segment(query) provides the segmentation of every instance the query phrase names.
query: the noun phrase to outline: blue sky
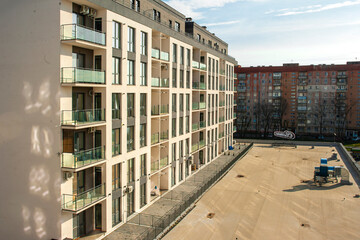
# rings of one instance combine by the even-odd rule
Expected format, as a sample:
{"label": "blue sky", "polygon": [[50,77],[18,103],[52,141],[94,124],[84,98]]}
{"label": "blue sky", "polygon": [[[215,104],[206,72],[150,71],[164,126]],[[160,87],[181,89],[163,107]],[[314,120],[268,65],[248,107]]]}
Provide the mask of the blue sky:
{"label": "blue sky", "polygon": [[303,64],[338,64],[350,61],[360,60],[360,0],[258,0],[164,0],[169,4],[199,24],[207,26],[209,31],[213,32],[229,44],[229,54],[236,58],[239,64],[243,66],[276,65],[293,62]]}

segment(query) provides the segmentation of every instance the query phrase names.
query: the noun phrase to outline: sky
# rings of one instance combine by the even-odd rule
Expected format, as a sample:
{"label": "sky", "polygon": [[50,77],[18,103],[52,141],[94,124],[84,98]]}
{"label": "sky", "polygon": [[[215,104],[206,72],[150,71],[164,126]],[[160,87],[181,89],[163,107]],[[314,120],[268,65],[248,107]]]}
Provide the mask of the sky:
{"label": "sky", "polygon": [[188,17],[192,17],[195,22],[202,26],[206,26],[209,31],[215,34],[229,44],[229,55],[233,56],[241,66],[278,66],[284,63],[300,63],[300,65],[315,64],[344,64],[348,61],[360,61],[360,0],[163,0],[167,3]]}

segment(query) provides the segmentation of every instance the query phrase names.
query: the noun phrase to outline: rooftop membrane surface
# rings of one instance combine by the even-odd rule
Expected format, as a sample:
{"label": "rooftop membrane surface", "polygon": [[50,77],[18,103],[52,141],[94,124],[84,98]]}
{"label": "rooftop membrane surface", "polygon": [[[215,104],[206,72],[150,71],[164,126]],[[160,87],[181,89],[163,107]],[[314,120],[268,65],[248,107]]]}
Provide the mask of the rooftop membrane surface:
{"label": "rooftop membrane surface", "polygon": [[[194,209],[165,236],[163,240],[182,239],[231,239],[235,240],[252,239],[307,239],[360,239],[360,229],[358,225],[360,221],[360,198],[354,198],[355,194],[359,194],[359,189],[351,175],[350,180],[354,185],[343,185],[339,183],[326,183],[320,187],[313,183],[314,167],[320,166],[320,158],[331,158],[336,151],[335,147],[315,147],[313,150],[311,146],[285,147],[274,147],[270,145],[256,144],[243,159],[239,160],[229,173],[203,196]],[[346,166],[337,153],[337,159],[329,160],[328,165],[333,166]],[[212,218],[207,216],[212,213]]]}

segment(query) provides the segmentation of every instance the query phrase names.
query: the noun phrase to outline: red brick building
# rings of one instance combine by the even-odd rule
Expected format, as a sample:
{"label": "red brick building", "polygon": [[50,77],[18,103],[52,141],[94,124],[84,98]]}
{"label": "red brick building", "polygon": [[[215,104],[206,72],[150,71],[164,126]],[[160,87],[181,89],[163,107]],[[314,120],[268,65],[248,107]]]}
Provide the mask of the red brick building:
{"label": "red brick building", "polygon": [[237,104],[236,108],[237,118],[236,122],[238,131],[242,134],[247,132],[270,133],[275,130],[289,129],[301,135],[330,136],[336,135],[342,138],[353,138],[358,136],[357,132],[360,130],[360,62],[348,62],[343,65],[313,65],[301,66],[297,63],[285,64],[277,66],[240,67],[234,68],[238,78],[235,83]]}

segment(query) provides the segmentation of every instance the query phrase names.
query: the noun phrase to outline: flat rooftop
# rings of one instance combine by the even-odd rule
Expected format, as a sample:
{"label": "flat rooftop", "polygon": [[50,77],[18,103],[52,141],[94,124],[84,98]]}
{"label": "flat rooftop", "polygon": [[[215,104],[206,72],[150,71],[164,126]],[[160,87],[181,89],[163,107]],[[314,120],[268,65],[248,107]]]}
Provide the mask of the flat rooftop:
{"label": "flat rooftop", "polygon": [[[360,221],[360,198],[354,198],[354,194],[359,194],[359,189],[351,175],[350,178],[354,185],[343,185],[339,183],[327,183],[320,187],[313,184],[313,168],[320,165],[320,158],[330,158],[337,152],[337,159],[329,160],[328,165],[333,166],[346,166],[334,147],[302,146],[294,147],[274,147],[264,144],[256,144],[243,159],[239,160],[229,173],[203,196],[192,211],[173,229],[163,238],[164,240],[177,239],[236,239],[240,240],[249,239],[360,239],[360,229],[358,225]],[[208,218],[208,213],[214,213],[213,218]]]}

